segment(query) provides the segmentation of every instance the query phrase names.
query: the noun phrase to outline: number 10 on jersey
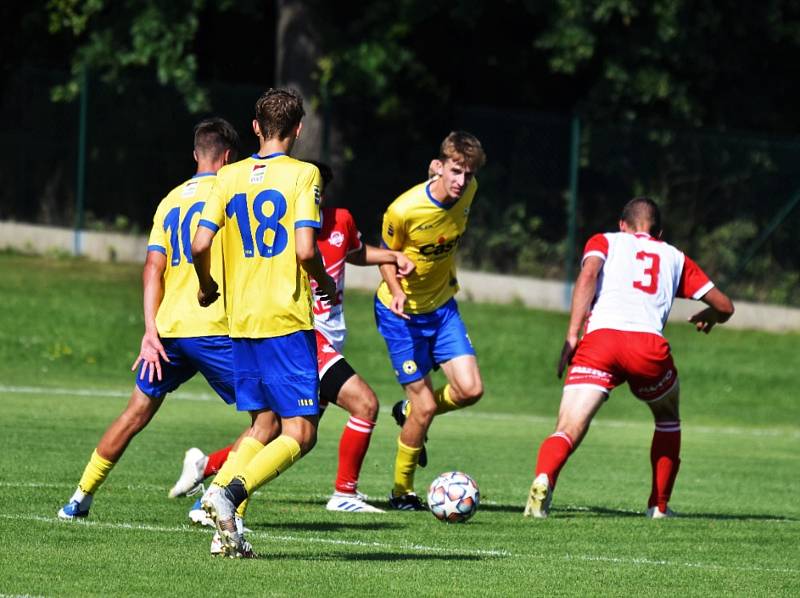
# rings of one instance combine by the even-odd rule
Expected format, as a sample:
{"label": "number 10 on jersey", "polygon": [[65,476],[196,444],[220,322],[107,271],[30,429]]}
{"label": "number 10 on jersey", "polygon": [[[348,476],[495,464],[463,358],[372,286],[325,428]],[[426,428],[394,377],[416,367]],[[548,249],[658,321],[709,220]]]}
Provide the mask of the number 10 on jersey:
{"label": "number 10 on jersey", "polygon": [[245,193],[238,193],[231,198],[226,207],[226,214],[229,219],[236,220],[239,229],[244,250],[244,257],[249,258],[254,257],[256,249],[261,257],[271,258],[276,256],[286,249],[288,242],[288,233],[286,229],[280,222],[287,211],[287,203],[285,198],[279,191],[272,189],[260,191],[252,202],[253,215],[258,223],[254,239],[251,231],[250,216],[250,207]]}

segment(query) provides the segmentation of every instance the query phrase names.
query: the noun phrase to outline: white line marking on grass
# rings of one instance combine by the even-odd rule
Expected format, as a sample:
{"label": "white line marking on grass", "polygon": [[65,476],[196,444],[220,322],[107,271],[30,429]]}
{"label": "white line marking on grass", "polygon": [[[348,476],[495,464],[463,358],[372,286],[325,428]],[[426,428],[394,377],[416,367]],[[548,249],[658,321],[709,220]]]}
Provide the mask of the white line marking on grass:
{"label": "white line marking on grass", "polygon": [[[800,573],[800,569],[751,566],[747,567],[691,562],[682,562],[629,557],[614,557],[590,555],[576,555],[532,554],[514,553],[504,550],[454,550],[449,547],[439,547],[414,544],[394,544],[325,538],[309,536],[277,535],[259,531],[253,531],[248,536],[304,544],[322,544],[382,549],[397,552],[415,552],[455,554],[471,556],[483,556],[534,559],[552,559],[568,561],[604,562],[626,565],[689,568],[705,570],[732,570],[746,572],[781,573],[794,574]],[[35,515],[0,514],[0,519],[32,521],[61,525],[74,525],[100,528],[165,533],[187,533],[211,535],[211,530],[183,525],[174,527],[121,523],[109,523],[83,520],[68,522],[61,521],[54,517],[47,517]]]}
{"label": "white line marking on grass", "polygon": [[[733,426],[694,426],[689,423],[683,423],[683,429],[688,432],[711,434],[722,434],[740,436],[800,438],[800,429],[768,428],[745,428]],[[8,386],[0,384],[0,393],[19,394],[46,394],[68,396],[117,398],[130,396],[130,391],[112,390],[74,389],[56,387]],[[468,418],[489,420],[523,422],[539,424],[552,424],[555,420],[555,416],[546,416],[462,410],[448,415],[448,418]],[[593,422],[593,426],[616,428],[643,428],[652,429],[652,423],[620,420],[603,419],[601,415]],[[172,399],[198,401],[212,401],[219,400],[217,396],[212,394],[176,391],[168,396]],[[381,413],[389,413],[390,409],[382,408]]]}

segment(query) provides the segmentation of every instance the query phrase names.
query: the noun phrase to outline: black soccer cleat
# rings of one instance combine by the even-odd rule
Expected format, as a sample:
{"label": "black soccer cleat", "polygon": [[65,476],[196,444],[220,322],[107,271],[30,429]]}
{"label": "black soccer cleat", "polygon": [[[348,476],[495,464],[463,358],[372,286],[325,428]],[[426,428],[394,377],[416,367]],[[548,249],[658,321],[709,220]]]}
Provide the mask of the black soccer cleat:
{"label": "black soccer cleat", "polygon": [[[405,409],[408,400],[400,400],[393,405],[392,411],[392,415],[398,426],[402,428],[406,420]],[[427,453],[425,445],[423,444],[422,449],[419,455],[418,462],[419,467],[425,468],[428,462]],[[424,440],[427,441],[427,435]]]}
{"label": "black soccer cleat", "polygon": [[416,494],[412,493],[396,496],[390,493],[389,498],[389,504],[392,509],[404,511],[423,511],[428,510],[424,504]]}

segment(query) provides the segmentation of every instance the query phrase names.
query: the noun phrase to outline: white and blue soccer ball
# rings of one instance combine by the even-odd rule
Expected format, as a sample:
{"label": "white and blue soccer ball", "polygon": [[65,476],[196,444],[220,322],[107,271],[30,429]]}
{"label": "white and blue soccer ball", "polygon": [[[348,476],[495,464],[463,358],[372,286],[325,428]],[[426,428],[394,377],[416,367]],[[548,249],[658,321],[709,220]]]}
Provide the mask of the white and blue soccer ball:
{"label": "white and blue soccer ball", "polygon": [[440,474],[430,485],[427,496],[429,509],[436,518],[446,523],[464,523],[474,515],[479,505],[480,495],[478,486],[470,476],[457,470]]}

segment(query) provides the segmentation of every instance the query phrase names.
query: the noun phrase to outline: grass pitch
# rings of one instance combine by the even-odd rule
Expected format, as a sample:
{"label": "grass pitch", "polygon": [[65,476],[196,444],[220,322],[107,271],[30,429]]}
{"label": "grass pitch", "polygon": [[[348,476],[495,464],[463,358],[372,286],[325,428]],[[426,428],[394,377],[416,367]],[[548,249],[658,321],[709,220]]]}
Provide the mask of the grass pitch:
{"label": "grass pitch", "polygon": [[[186,514],[192,499],[170,500],[165,496],[180,470],[183,451],[193,445],[210,451],[229,442],[245,424],[244,417],[215,399],[202,381],[192,381],[168,399],[153,422],[134,442],[98,493],[88,522],[60,523],[54,515],[73,490],[87,459],[106,426],[123,408],[134,380],[128,369],[137,352],[142,328],[138,267],[3,256],[0,264],[0,446],[0,493],[5,507],[0,514],[0,595],[197,595],[241,593],[252,595],[531,595],[797,595],[800,591],[800,482],[800,408],[793,385],[800,337],[718,329],[707,337],[675,324],[668,331],[682,379],[683,461],[671,506],[684,516],[676,520],[650,521],[641,516],[649,490],[649,444],[653,429],[648,410],[620,388],[602,409],[585,441],[561,473],[550,520],[532,521],[521,516],[539,442],[552,430],[561,389],[554,373],[566,317],[509,306],[462,304],[462,312],[478,352],[487,392],[476,407],[436,419],[428,442],[430,465],[416,474],[419,493],[440,472],[460,468],[476,478],[483,497],[477,515],[465,525],[444,525],[427,513],[341,514],[323,510],[335,474],[337,442],[346,416],[333,406],[322,420],[318,446],[294,468],[260,491],[249,512],[250,538],[262,558],[250,561],[213,560],[208,554],[210,532],[190,526]],[[354,293],[347,296],[348,359],[378,392],[383,410],[363,469],[361,487],[381,507],[390,488],[397,430],[387,410],[401,396],[373,322],[370,295]]]}

